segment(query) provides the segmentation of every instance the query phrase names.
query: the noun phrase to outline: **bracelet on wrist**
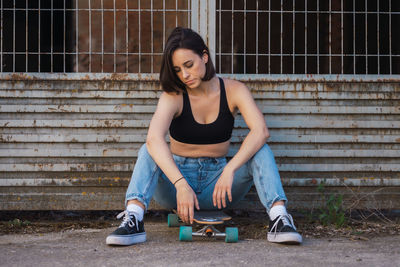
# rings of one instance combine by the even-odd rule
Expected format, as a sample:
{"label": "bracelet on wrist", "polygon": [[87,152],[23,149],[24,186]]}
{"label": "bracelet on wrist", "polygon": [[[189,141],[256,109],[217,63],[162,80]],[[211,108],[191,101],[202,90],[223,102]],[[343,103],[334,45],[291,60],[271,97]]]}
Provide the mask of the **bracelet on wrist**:
{"label": "bracelet on wrist", "polygon": [[183,175],[182,177],[176,180],[173,184],[175,186],[176,183],[183,179],[184,179]]}

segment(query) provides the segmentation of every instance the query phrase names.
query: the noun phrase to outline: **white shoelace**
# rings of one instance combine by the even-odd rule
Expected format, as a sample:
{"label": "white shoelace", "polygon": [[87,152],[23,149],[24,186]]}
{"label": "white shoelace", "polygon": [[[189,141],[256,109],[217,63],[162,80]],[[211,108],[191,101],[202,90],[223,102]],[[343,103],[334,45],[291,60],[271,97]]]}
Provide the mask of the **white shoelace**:
{"label": "white shoelace", "polygon": [[135,224],[132,220],[131,215],[129,212],[129,211],[126,210],[122,212],[117,215],[117,219],[123,218],[121,217],[124,216],[123,220],[120,225],[119,227],[123,227],[127,224],[131,227],[135,226]]}
{"label": "white shoelace", "polygon": [[296,229],[296,228],[294,224],[292,216],[289,214],[285,214],[283,215],[279,215],[277,220],[276,221],[273,225],[270,231],[270,232],[274,232],[275,236],[277,231],[277,227],[280,221],[281,219],[284,225],[288,225],[294,229],[295,231]]}

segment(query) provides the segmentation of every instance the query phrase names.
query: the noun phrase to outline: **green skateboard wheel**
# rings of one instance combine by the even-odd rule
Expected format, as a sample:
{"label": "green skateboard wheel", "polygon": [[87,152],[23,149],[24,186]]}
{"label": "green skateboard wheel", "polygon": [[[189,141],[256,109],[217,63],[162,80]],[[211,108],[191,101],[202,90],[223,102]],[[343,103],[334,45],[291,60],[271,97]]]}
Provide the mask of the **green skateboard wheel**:
{"label": "green skateboard wheel", "polygon": [[228,243],[234,243],[238,242],[238,228],[236,227],[227,227],[225,233],[226,231],[225,242]]}
{"label": "green skateboard wheel", "polygon": [[192,227],[190,226],[181,226],[180,229],[179,236],[179,240],[182,241],[192,241]]}
{"label": "green skateboard wheel", "polygon": [[179,220],[179,218],[177,214],[168,214],[168,226],[171,227],[178,227],[180,225]]}

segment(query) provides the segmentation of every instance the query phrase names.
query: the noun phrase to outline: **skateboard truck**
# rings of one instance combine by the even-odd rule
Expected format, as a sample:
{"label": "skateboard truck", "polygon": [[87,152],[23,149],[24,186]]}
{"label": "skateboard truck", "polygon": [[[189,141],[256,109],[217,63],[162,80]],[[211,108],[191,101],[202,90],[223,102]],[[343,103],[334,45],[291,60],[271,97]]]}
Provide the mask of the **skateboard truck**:
{"label": "skateboard truck", "polygon": [[222,233],[213,226],[211,225],[207,225],[198,231],[192,233],[192,236],[199,236],[216,237],[224,237],[227,235],[224,233]]}

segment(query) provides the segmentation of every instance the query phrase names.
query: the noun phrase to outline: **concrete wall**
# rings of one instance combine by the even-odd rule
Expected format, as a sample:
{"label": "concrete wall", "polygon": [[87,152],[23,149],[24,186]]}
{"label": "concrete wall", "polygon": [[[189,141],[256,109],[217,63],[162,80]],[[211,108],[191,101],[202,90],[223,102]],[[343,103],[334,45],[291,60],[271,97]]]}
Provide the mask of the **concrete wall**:
{"label": "concrete wall", "polygon": [[[135,162],[138,149],[145,141],[148,125],[160,93],[157,77],[152,75],[48,74],[0,74],[0,210],[96,210],[123,209],[123,199]],[[271,134],[269,144],[275,155],[291,208],[311,209],[319,206],[323,198],[316,187],[324,180],[326,191],[344,195],[346,205],[351,208],[400,208],[400,77],[348,76],[272,75],[265,78],[250,75],[234,76],[247,84],[264,115]],[[233,156],[248,130],[240,116],[236,119],[232,148],[228,155]],[[253,189],[238,208],[262,209],[254,189]],[[154,203],[151,208],[159,208]]]}

